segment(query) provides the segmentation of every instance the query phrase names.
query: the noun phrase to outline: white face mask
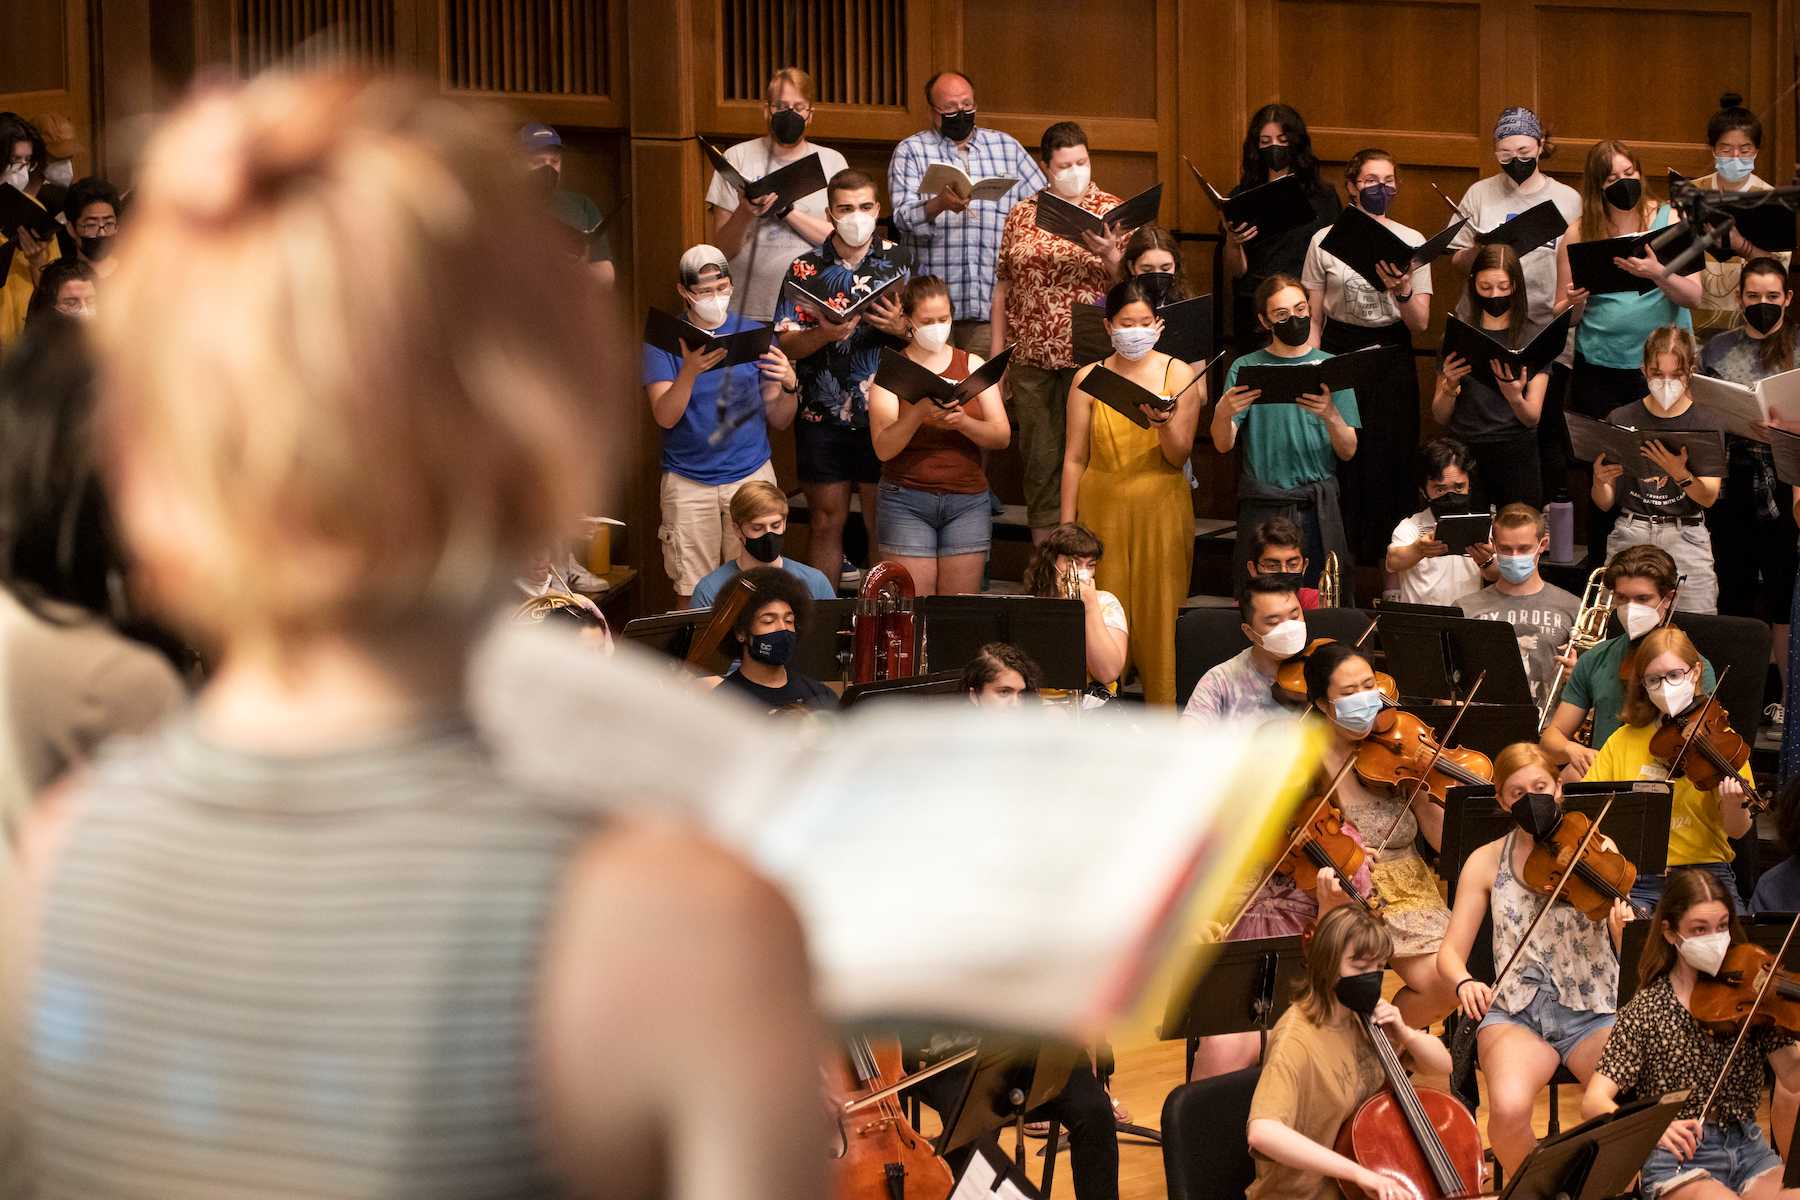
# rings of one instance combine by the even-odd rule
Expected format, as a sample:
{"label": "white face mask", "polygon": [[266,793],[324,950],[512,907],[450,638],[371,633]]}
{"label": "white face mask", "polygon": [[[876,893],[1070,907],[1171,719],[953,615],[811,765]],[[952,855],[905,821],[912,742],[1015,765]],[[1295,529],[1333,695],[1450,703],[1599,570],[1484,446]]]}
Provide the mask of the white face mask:
{"label": "white face mask", "polygon": [[1620,621],[1629,640],[1635,641],[1659,625],[1661,619],[1658,610],[1654,607],[1636,602],[1626,602],[1619,610]]}
{"label": "white face mask", "polygon": [[1289,619],[1278,624],[1262,636],[1260,644],[1264,651],[1279,659],[1287,659],[1303,650],[1307,643],[1307,628],[1303,620]]}
{"label": "white face mask", "polygon": [[59,160],[48,165],[45,172],[46,181],[56,185],[66,187],[72,184],[74,180],[74,173],[72,160]]}
{"label": "white face mask", "polygon": [[1695,688],[1691,678],[1685,678],[1679,681],[1665,684],[1659,688],[1647,689],[1649,697],[1654,705],[1666,715],[1673,717],[1685,712],[1694,700]]}
{"label": "white face mask", "polygon": [[29,182],[29,167],[23,163],[9,167],[0,179],[0,181],[9,184],[18,189],[23,190]]}
{"label": "white face mask", "polygon": [[834,227],[839,237],[850,246],[861,246],[869,242],[874,232],[876,219],[873,214],[859,211],[834,218]]}
{"label": "white face mask", "polygon": [[1069,199],[1076,199],[1086,192],[1091,179],[1091,166],[1085,164],[1065,168],[1052,175],[1051,187],[1059,195]]}
{"label": "white face mask", "polygon": [[1122,357],[1133,361],[1141,359],[1153,350],[1163,332],[1158,326],[1145,326],[1116,328],[1110,331],[1110,337],[1115,349]]}
{"label": "white face mask", "polygon": [[700,324],[707,328],[712,328],[721,324],[726,318],[730,303],[730,295],[712,295],[696,298],[691,301],[691,309]]}
{"label": "white face mask", "polygon": [[1729,929],[1714,933],[1688,938],[1678,943],[1677,950],[1682,960],[1696,971],[1709,976],[1716,975],[1724,961],[1731,943]]}
{"label": "white face mask", "polygon": [[913,334],[915,342],[923,349],[934,352],[941,350],[948,342],[952,329],[952,324],[949,320],[925,325],[915,325]]}
{"label": "white face mask", "polygon": [[1671,409],[1680,402],[1685,392],[1685,387],[1681,379],[1654,379],[1649,381],[1649,394],[1654,404],[1665,411]]}

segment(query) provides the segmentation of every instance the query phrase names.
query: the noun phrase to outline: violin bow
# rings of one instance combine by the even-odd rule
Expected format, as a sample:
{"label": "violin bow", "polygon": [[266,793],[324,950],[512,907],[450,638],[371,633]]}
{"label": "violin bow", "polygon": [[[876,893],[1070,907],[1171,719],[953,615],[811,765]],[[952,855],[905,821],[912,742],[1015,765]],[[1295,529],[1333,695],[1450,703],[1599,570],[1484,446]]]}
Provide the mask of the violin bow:
{"label": "violin bow", "polygon": [[1315,817],[1331,799],[1354,762],[1354,755],[1348,755],[1332,777],[1327,789],[1307,815],[1304,821],[1299,823],[1283,850],[1271,860],[1271,864],[1254,888],[1249,892],[1240,908],[1219,938],[1220,942],[1227,939],[1248,912],[1256,898],[1277,872],[1280,863],[1296,848]]}
{"label": "violin bow", "polygon": [[1699,1117],[1703,1124],[1714,1102],[1751,1025],[1751,1020],[1780,972],[1781,965],[1800,925],[1800,914],[1796,914],[1753,1001],[1751,1008],[1745,1015],[1733,1044],[1713,1083]]}
{"label": "violin bow", "polygon": [[1471,705],[1485,680],[1486,671],[1482,670],[1441,738],[1434,737],[1434,747],[1426,766],[1382,837],[1376,844],[1378,851],[1386,847],[1389,839],[1428,782],[1431,773],[1445,750],[1449,746],[1458,726]]}

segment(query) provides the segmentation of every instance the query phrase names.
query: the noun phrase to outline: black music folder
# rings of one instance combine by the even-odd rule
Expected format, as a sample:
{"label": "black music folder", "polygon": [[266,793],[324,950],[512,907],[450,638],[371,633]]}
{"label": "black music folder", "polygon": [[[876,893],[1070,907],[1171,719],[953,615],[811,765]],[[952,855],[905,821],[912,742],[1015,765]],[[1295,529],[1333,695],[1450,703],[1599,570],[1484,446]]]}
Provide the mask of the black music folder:
{"label": "black music folder", "polygon": [[1503,244],[1512,248],[1521,258],[1536,249],[1550,244],[1567,232],[1570,223],[1553,201],[1545,200],[1490,231],[1476,233],[1476,240],[1483,245]]}
{"label": "black music folder", "polygon": [[11,184],[0,184],[0,229],[10,238],[13,231],[21,227],[40,240],[50,240],[59,228],[55,216],[36,200]]}
{"label": "black music folder", "polygon": [[804,281],[790,274],[784,281],[784,287],[796,302],[832,324],[843,324],[861,315],[866,309],[884,296],[894,293],[906,283],[908,276],[904,269],[896,269],[891,275],[873,282],[865,291],[853,298],[842,293],[827,295],[818,275]]}
{"label": "black music folder", "polygon": [[1670,226],[1638,234],[1569,244],[1568,249],[1572,278],[1575,285],[1595,294],[1636,292],[1642,294],[1657,289],[1653,281],[1633,275],[1616,264],[1614,258],[1641,258],[1647,250],[1663,263],[1672,262],[1692,245],[1694,235],[1683,226]]}
{"label": "black music folder", "polygon": [[1456,353],[1470,365],[1472,378],[1495,388],[1499,385],[1491,365],[1496,359],[1516,372],[1535,374],[1548,368],[1566,346],[1573,310],[1566,309],[1535,334],[1525,346],[1517,350],[1506,347],[1491,334],[1453,315],[1447,316],[1442,347],[1444,359]]}
{"label": "black music folder", "polygon": [[800,199],[824,189],[827,183],[818,154],[814,153],[779,168],[756,180],[747,180],[722,153],[703,137],[695,137],[715,171],[745,199],[753,201],[774,193],[777,198],[772,211],[778,212]]}
{"label": "black music folder", "polygon": [[1121,202],[1101,214],[1095,214],[1045,189],[1037,194],[1036,223],[1038,228],[1085,247],[1084,232],[1104,237],[1120,229],[1133,230],[1156,221],[1159,213],[1163,184],[1157,183],[1139,194]]}
{"label": "black music folder", "polygon": [[727,367],[757,360],[770,349],[773,333],[772,327],[759,324],[728,335],[718,336],[696,327],[684,320],[653,307],[647,310],[644,332],[644,341],[679,358],[683,352],[683,344],[709,352],[723,347],[727,356],[717,367]]}
{"label": "black music folder", "polygon": [[1382,368],[1383,347],[1370,346],[1323,359],[1289,365],[1253,364],[1238,368],[1235,384],[1261,390],[1254,404],[1297,403],[1300,397],[1316,393],[1324,386],[1336,391],[1370,386]]}
{"label": "black music folder", "polygon": [[[1469,513],[1438,517],[1433,537],[1447,546],[1451,555],[1464,555],[1474,545],[1488,543],[1491,539],[1492,514],[1487,513]],[[1456,615],[1460,615],[1460,610],[1456,610]]]}
{"label": "black music folder", "polygon": [[1081,390],[1112,408],[1142,428],[1150,428],[1150,423],[1138,406],[1142,404],[1163,412],[1172,411],[1181,395],[1204,379],[1205,373],[1200,371],[1181,391],[1166,399],[1100,364],[1090,369],[1079,385]]}
{"label": "black music folder", "polygon": [[[1156,309],[1156,314],[1164,323],[1164,331],[1155,346],[1156,350],[1187,363],[1203,362],[1214,354],[1212,330],[1214,307],[1213,295],[1208,294],[1166,304]],[[1076,366],[1103,359],[1113,354],[1113,347],[1104,325],[1104,308],[1099,305],[1076,303],[1071,306],[1072,347]]]}
{"label": "black music folder", "polygon": [[1638,430],[1569,411],[1565,413],[1573,455],[1583,461],[1592,462],[1602,453],[1611,462],[1623,465],[1628,475],[1637,478],[1650,478],[1664,473],[1643,456],[1641,447],[1650,442],[1660,442],[1673,453],[1687,448],[1689,469],[1692,475],[1721,478],[1725,475],[1726,461],[1723,434],[1716,430],[1678,430],[1656,429]]}
{"label": "black music folder", "polygon": [[1376,266],[1382,262],[1406,272],[1425,266],[1447,252],[1451,242],[1466,222],[1460,219],[1418,246],[1411,245],[1375,218],[1355,206],[1344,208],[1320,244],[1320,248],[1341,260],[1378,291],[1386,289]]}
{"label": "black music folder", "polygon": [[927,399],[946,409],[966,404],[999,381],[1006,371],[1013,349],[1010,345],[962,380],[952,383],[892,348],[883,346],[874,384],[890,391],[908,404]]}
{"label": "black music folder", "polygon": [[1297,176],[1290,174],[1228,197],[1219,193],[1184,155],[1183,160],[1201,185],[1205,194],[1229,225],[1248,224],[1256,228],[1260,238],[1270,238],[1313,223],[1316,213]]}

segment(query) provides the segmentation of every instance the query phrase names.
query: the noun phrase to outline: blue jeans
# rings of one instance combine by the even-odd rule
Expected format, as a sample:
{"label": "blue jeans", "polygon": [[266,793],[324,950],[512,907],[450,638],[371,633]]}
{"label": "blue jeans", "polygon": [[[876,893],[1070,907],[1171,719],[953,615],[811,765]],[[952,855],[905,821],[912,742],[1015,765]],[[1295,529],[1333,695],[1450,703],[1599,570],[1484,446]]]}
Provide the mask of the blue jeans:
{"label": "blue jeans", "polygon": [[1642,1168],[1643,1193],[1651,1200],[1688,1183],[1709,1178],[1739,1194],[1756,1179],[1770,1171],[1782,1169],[1782,1160],[1766,1140],[1760,1126],[1753,1122],[1745,1125],[1720,1125],[1709,1121],[1703,1125],[1700,1143],[1695,1154],[1685,1162],[1677,1162],[1673,1154],[1660,1147],[1652,1151]]}
{"label": "blue jeans", "polygon": [[884,482],[879,487],[879,544],[882,555],[915,558],[934,558],[986,553],[990,547],[992,522],[988,491],[966,494],[931,492]]}
{"label": "blue jeans", "polygon": [[[1661,897],[1667,875],[1640,875],[1632,887],[1629,898],[1639,917],[1649,916]],[[1733,869],[1730,863],[1715,862],[1691,864],[1670,868],[1671,871],[1683,869],[1697,869],[1707,871],[1716,877],[1730,897],[1734,913],[1742,914],[1744,910]]]}

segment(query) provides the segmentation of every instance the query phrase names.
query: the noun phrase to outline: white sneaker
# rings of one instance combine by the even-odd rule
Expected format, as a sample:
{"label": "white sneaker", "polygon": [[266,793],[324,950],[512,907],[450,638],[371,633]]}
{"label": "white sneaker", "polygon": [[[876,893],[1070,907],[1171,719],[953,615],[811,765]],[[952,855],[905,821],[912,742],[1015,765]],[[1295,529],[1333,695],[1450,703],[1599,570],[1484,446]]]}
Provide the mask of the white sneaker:
{"label": "white sneaker", "polygon": [[1764,716],[1767,724],[1777,728],[1783,728],[1785,724],[1785,706],[1781,703],[1774,703],[1767,706],[1764,710]]}

